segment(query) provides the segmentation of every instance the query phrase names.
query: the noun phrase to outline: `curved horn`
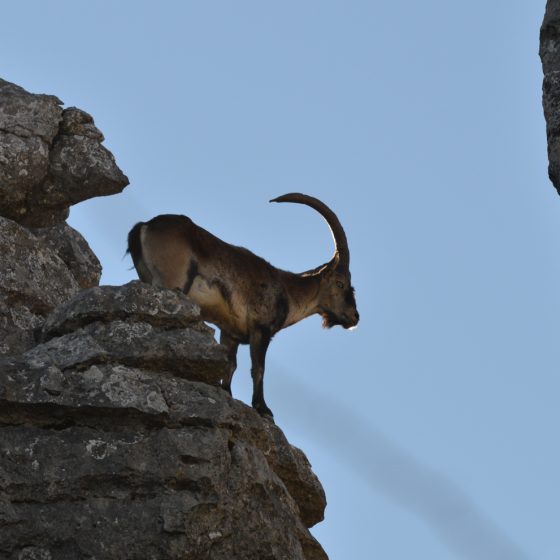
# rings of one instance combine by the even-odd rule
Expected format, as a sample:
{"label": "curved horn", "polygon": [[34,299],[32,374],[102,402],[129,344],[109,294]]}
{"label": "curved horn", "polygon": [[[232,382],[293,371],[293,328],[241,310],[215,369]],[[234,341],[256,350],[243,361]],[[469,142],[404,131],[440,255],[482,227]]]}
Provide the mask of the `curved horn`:
{"label": "curved horn", "polygon": [[336,253],[338,256],[338,266],[349,268],[349,250],[345,232],[339,220],[334,212],[318,199],[301,193],[289,193],[271,200],[269,202],[290,202],[302,204],[309,206],[319,212],[326,221],[329,226],[335,243]]}

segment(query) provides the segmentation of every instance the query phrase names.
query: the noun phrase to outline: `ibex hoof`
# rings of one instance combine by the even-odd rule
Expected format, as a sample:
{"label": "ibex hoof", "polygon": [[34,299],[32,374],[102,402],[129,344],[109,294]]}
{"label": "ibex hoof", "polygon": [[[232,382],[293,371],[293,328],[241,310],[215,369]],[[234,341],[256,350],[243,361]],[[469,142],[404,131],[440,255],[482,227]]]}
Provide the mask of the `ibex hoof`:
{"label": "ibex hoof", "polygon": [[266,417],[272,420],[273,420],[273,414],[272,412],[264,402],[260,403],[254,403],[253,406],[258,413],[263,417]]}

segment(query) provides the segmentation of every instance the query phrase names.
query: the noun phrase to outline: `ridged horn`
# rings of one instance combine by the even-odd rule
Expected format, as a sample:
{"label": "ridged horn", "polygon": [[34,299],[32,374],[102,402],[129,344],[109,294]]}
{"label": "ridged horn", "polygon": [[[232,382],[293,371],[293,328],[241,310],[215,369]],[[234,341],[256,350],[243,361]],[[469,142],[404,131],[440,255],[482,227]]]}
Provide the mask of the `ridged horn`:
{"label": "ridged horn", "polygon": [[335,257],[338,257],[338,266],[349,269],[349,250],[345,232],[336,214],[326,205],[318,199],[314,197],[300,193],[289,193],[273,199],[269,202],[289,202],[303,204],[311,207],[321,214],[329,226],[334,240],[336,252]]}

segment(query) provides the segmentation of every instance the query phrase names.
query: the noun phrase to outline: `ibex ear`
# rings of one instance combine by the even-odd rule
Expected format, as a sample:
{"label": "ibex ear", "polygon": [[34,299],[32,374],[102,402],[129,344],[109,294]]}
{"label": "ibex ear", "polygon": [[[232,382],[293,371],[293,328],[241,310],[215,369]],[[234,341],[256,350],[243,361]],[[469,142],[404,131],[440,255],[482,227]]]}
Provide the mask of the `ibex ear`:
{"label": "ibex ear", "polygon": [[329,274],[334,272],[338,267],[340,262],[340,260],[338,252],[336,252],[334,256],[332,258],[327,264],[324,270],[325,272]]}

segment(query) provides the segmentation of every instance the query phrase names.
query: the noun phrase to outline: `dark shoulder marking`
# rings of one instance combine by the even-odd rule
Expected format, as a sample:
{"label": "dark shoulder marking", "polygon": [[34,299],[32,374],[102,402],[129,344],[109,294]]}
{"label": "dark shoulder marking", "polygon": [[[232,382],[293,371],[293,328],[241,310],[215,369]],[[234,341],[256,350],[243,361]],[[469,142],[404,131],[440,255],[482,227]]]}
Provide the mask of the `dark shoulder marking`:
{"label": "dark shoulder marking", "polygon": [[215,278],[211,280],[211,285],[217,287],[224,301],[231,307],[231,298],[232,296],[231,291],[220,278]]}
{"label": "dark shoulder marking", "polygon": [[185,294],[188,294],[192,287],[194,280],[198,274],[198,264],[195,259],[191,259],[187,273],[187,279],[183,290]]}
{"label": "dark shoulder marking", "polygon": [[284,294],[279,294],[276,301],[276,305],[274,321],[273,326],[274,331],[281,329],[288,315],[289,311],[289,302],[287,298]]}

